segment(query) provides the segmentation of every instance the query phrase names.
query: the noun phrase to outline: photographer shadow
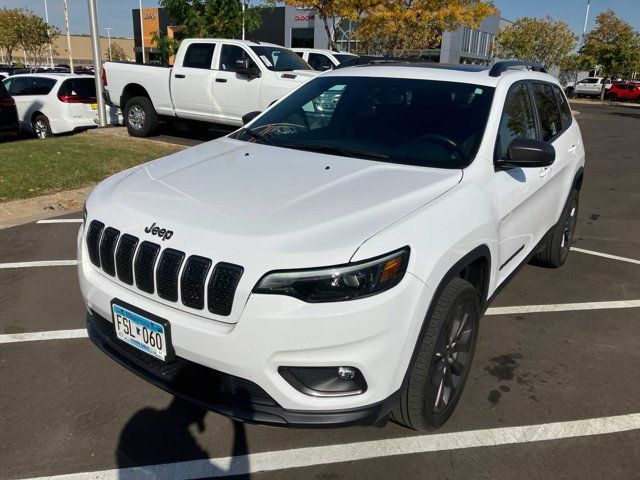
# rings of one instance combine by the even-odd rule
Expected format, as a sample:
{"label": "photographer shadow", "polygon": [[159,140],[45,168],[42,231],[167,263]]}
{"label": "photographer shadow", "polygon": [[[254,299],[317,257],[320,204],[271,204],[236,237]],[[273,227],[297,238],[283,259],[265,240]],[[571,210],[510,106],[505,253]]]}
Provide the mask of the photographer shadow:
{"label": "photographer shadow", "polygon": [[228,471],[209,462],[197,462],[209,460],[210,456],[198,443],[190,429],[194,427],[202,434],[205,430],[204,417],[209,412],[185,400],[175,397],[167,408],[162,410],[151,408],[142,409],[132,416],[121,432],[116,452],[116,457],[120,480],[173,478],[180,468],[168,469],[165,464],[192,462],[196,463],[185,468],[193,468],[212,477],[232,474],[237,479],[249,479],[248,451],[244,423],[233,421],[234,431],[231,458]]}

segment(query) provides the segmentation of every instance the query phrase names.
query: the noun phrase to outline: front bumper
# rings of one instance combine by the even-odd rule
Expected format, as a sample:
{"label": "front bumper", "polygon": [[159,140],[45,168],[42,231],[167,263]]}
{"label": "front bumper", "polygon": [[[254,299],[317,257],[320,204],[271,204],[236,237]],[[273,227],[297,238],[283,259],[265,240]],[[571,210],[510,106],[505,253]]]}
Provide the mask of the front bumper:
{"label": "front bumper", "polygon": [[165,364],[121,342],[116,338],[111,323],[94,312],[88,312],[87,317],[87,328],[90,339],[98,348],[127,369],[163,390],[192,402],[204,408],[241,421],[275,426],[306,427],[353,426],[358,425],[384,425],[398,395],[392,395],[384,401],[364,407],[338,411],[303,411],[287,410],[283,408],[261,388],[253,382],[211,369],[179,357],[173,363]]}
{"label": "front bumper", "polygon": [[[378,295],[352,301],[321,304],[309,304],[293,298],[276,295],[251,294],[242,302],[237,323],[227,323],[162,303],[108,276],[88,261],[81,231],[78,239],[79,261],[78,274],[82,295],[90,315],[88,329],[95,344],[125,366],[163,389],[192,400],[210,409],[242,420],[281,425],[306,425],[373,424],[385,418],[405,376],[432,293],[420,280],[408,272],[397,286]],[[198,388],[185,387],[155,373],[147,357],[142,365],[116,340],[109,340],[113,333],[111,302],[115,298],[170,322],[172,342],[179,363],[206,375],[197,383]],[[353,395],[321,397],[306,394],[295,388],[279,373],[279,367],[333,367],[350,366],[358,369],[366,381],[366,391]],[[246,406],[240,401],[247,398],[246,392],[228,399],[212,386],[218,383],[211,375],[237,379],[252,385],[250,390],[263,392],[258,403],[252,399]],[[163,369],[172,369],[178,365],[160,363]],[[224,392],[235,389],[224,387]]]}

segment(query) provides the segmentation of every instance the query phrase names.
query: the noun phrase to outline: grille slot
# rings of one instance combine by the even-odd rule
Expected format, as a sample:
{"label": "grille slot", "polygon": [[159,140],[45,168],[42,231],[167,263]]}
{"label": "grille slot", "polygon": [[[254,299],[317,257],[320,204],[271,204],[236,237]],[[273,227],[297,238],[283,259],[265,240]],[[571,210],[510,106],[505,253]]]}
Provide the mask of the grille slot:
{"label": "grille slot", "polygon": [[100,267],[99,244],[102,232],[104,228],[104,224],[94,219],[90,224],[87,233],[86,237],[87,249],[89,256],[91,262],[98,267]]}
{"label": "grille slot", "polygon": [[223,316],[228,316],[231,312],[236,288],[243,273],[243,267],[236,265],[222,262],[217,264],[208,285],[208,308],[210,312]]}
{"label": "grille slot", "polygon": [[119,231],[111,227],[107,227],[104,231],[100,244],[99,251],[100,261],[103,271],[111,276],[115,276],[115,265],[114,256],[117,243],[120,233]]}
{"label": "grille slot", "polygon": [[133,283],[133,262],[135,251],[139,241],[138,238],[128,234],[124,234],[121,238],[115,256],[117,276],[123,282],[132,285]]}
{"label": "grille slot", "polygon": [[205,288],[205,284],[206,278],[212,263],[210,259],[194,255],[189,257],[186,263],[181,279],[181,289],[182,303],[186,306],[196,309],[202,310],[204,308]]}
{"label": "grille slot", "polygon": [[177,250],[168,248],[163,251],[157,270],[156,274],[157,290],[160,297],[174,302],[178,300],[178,276],[185,254]]}
{"label": "grille slot", "polygon": [[148,293],[154,293],[154,267],[160,248],[160,246],[151,242],[145,241],[141,243],[136,256],[134,265],[135,269],[135,281],[137,288]]}

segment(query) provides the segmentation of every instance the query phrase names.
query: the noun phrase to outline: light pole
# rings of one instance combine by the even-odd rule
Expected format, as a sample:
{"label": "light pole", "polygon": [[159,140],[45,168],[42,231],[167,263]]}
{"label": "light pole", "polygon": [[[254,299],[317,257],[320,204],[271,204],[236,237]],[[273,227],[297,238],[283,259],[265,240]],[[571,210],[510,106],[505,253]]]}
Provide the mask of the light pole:
{"label": "light pole", "polygon": [[146,63],[145,60],[145,55],[144,34],[143,14],[142,7],[142,0],[139,0],[140,25],[141,39],[142,62],[142,64]]}
{"label": "light pole", "polygon": [[245,40],[245,8],[246,10],[245,0],[241,0],[242,4],[242,40]]}
{"label": "light pole", "polygon": [[[44,0],[45,16],[45,20],[47,24],[49,24],[48,9],[47,4],[47,0]],[[50,66],[52,67],[54,66],[53,61],[52,50],[52,46],[50,42],[49,45],[49,54]]]}
{"label": "light pole", "polygon": [[114,29],[111,27],[106,27],[103,29],[107,31],[108,39],[108,46],[109,56],[109,60],[112,61],[111,39],[110,31]]}
{"label": "light pole", "polygon": [[73,75],[74,71],[73,58],[72,54],[71,43],[70,33],[69,20],[67,4],[67,0],[63,0],[64,12],[66,31],[67,38],[67,42],[69,57],[70,67],[70,71]]}
{"label": "light pole", "polygon": [[103,87],[101,72],[101,63],[100,44],[96,0],[88,0],[89,19],[92,44],[92,48],[94,67],[94,78],[96,90],[96,97],[98,105],[98,109],[99,127],[106,127],[106,112],[103,94]]}
{"label": "light pole", "polygon": [[587,0],[586,10],[584,23],[583,30],[582,38],[581,42],[581,46],[584,45],[584,41],[585,39],[588,21],[589,14],[590,8],[590,0]]}

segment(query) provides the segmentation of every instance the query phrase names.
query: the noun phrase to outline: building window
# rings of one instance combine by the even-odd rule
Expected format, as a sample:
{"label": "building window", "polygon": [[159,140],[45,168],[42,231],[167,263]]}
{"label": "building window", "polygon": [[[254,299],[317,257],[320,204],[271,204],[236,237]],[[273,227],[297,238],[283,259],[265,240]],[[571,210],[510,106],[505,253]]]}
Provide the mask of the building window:
{"label": "building window", "polygon": [[462,51],[466,53],[470,53],[470,46],[471,30],[469,27],[465,27],[463,33]]}
{"label": "building window", "polygon": [[314,28],[291,28],[291,48],[314,48]]}

